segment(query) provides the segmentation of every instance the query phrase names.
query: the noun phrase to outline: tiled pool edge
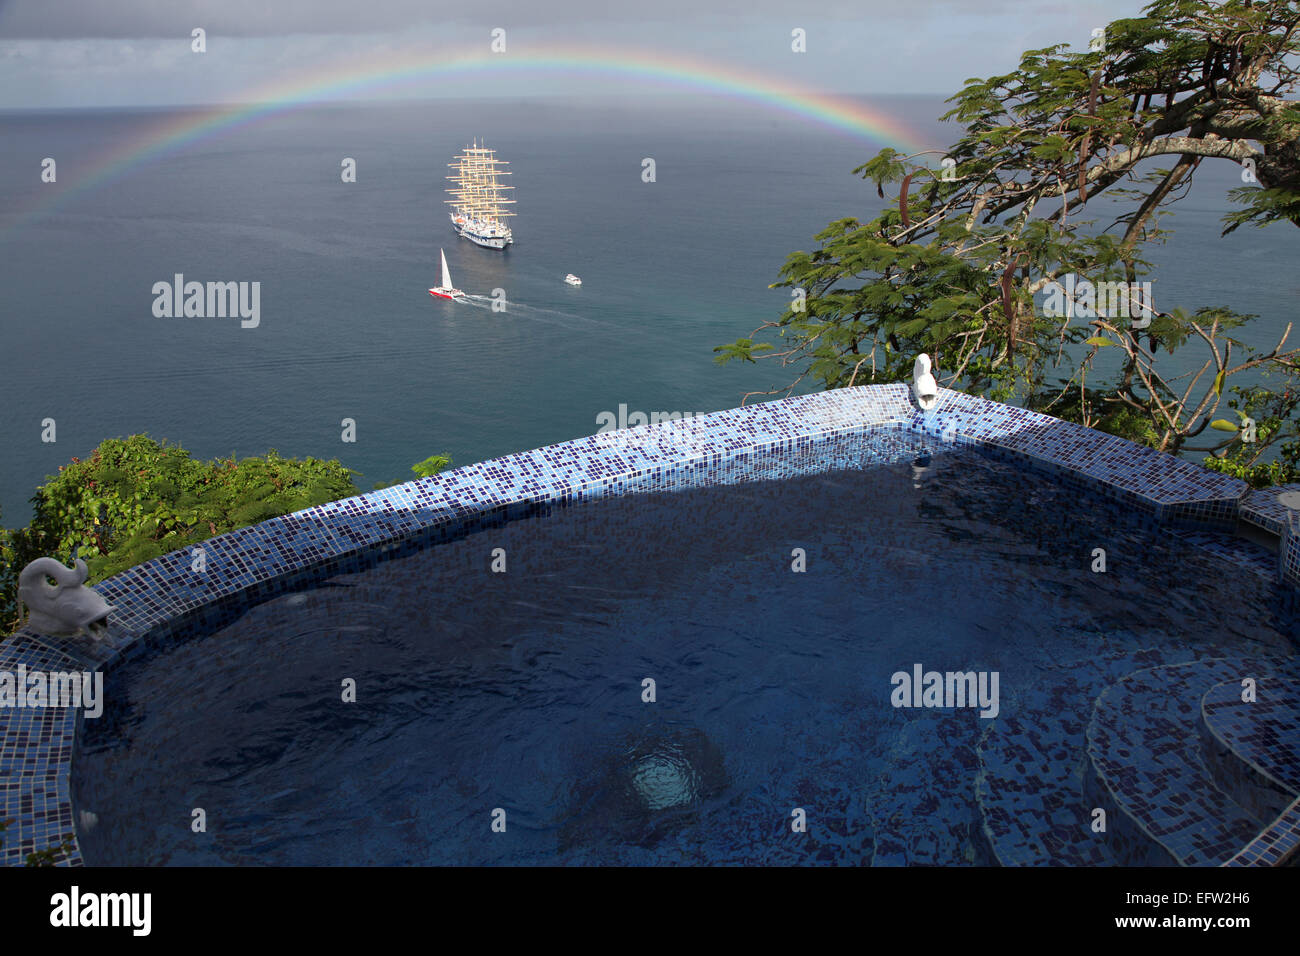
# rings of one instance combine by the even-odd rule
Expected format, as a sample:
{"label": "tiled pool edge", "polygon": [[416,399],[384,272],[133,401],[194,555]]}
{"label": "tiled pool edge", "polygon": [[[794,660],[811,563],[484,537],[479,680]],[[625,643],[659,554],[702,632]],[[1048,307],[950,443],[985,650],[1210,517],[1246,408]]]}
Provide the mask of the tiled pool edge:
{"label": "tiled pool edge", "polygon": [[[923,414],[913,406],[907,385],[897,384],[830,391],[719,412],[697,418],[596,435],[477,464],[271,520],[203,542],[207,567],[202,576],[191,571],[191,551],[175,552],[129,570],[97,586],[117,609],[111,620],[124,645],[108,659],[128,649],[154,629],[227,598],[337,560],[401,542],[443,526],[526,503],[564,502],[679,486],[710,466],[725,466],[758,453],[774,454],[816,439],[886,427],[905,429],[959,445],[980,446],[1147,511],[1160,523],[1223,526],[1242,520],[1266,529],[1284,521],[1268,492],[1252,492],[1240,481],[1108,435],[1025,410],[942,389],[937,407]],[[28,852],[56,849],[68,835],[73,848],[62,862],[80,864],[70,798],[70,773],[79,716],[51,708],[40,714],[0,708],[0,820],[13,821],[0,850],[6,863],[21,863]],[[30,669],[79,669],[68,642],[23,631],[0,647],[0,666],[24,664]],[[1294,804],[1229,863],[1277,865],[1300,845],[1300,806]],[[1269,853],[1250,851],[1266,842]],[[1296,568],[1288,566],[1288,578],[1295,582]]]}
{"label": "tiled pool edge", "polygon": [[1296,798],[1280,816],[1245,847],[1223,865],[1228,866],[1280,866],[1293,860],[1300,848],[1300,798]]}

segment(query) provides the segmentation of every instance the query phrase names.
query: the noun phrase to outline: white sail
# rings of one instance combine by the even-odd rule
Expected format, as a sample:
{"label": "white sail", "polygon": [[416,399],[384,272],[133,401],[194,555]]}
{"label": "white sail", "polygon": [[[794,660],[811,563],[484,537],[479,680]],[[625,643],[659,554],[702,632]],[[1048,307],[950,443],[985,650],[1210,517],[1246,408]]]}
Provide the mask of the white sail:
{"label": "white sail", "polygon": [[441,256],[441,287],[445,289],[451,289],[452,287],[448,264],[445,255],[445,251],[440,250]]}

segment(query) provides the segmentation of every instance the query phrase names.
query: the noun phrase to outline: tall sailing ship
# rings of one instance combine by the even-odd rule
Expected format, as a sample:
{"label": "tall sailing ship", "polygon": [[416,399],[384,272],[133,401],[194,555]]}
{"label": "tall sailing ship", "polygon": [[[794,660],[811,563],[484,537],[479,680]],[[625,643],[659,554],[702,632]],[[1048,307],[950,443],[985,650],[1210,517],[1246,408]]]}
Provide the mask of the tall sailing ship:
{"label": "tall sailing ship", "polygon": [[503,168],[508,163],[495,157],[494,151],[475,142],[469,146],[448,165],[455,172],[447,178],[455,184],[445,191],[454,198],[444,201],[451,205],[450,217],[453,227],[459,235],[483,247],[501,249],[513,242],[512,233],[505,220],[515,214],[506,208],[515,201],[504,197],[506,192],[514,188],[502,183],[500,178],[511,174]]}

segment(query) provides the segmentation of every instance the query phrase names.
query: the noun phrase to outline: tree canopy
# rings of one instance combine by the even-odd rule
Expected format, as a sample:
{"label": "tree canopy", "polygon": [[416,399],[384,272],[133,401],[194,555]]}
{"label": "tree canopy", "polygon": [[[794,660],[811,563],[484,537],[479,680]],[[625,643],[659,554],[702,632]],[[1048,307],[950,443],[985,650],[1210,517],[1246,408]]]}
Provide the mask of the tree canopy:
{"label": "tree canopy", "polygon": [[[793,378],[767,395],[813,385],[831,388],[908,379],[916,353],[930,353],[942,384],[1053,414],[1175,453],[1210,451],[1209,466],[1239,473],[1258,484],[1293,478],[1298,456],[1294,413],[1300,397],[1289,324],[1268,349],[1248,346],[1234,335],[1250,318],[1218,304],[1161,311],[1143,290],[1152,270],[1143,250],[1166,237],[1160,215],[1186,193],[1200,164],[1209,159],[1239,166],[1243,185],[1230,193],[1236,206],[1224,219],[1224,236],[1244,225],[1300,224],[1300,103],[1286,98],[1297,86],[1299,0],[1156,0],[1137,18],[1115,21],[1078,52],[1063,44],[1024,53],[1016,72],[966,82],[943,118],[958,122],[965,132],[942,157],[883,150],[853,172],[874,183],[886,208],[869,223],[843,217],[816,234],[817,249],[790,255],[775,286],[792,289],[792,307],[745,338],[716,349],[718,362],[774,360]],[[1104,226],[1086,215],[1124,203],[1120,215]],[[1065,309],[1039,308],[1034,297],[1051,293]],[[1170,157],[1168,167],[1150,168],[1161,157]],[[1117,368],[1103,378],[1094,365]]]}

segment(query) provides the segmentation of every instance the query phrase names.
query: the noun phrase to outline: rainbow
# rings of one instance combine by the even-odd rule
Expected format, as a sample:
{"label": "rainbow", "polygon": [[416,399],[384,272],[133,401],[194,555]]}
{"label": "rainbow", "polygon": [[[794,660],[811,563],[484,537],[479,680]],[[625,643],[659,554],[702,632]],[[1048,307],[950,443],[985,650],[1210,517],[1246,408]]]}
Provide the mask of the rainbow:
{"label": "rainbow", "polygon": [[161,159],[228,131],[308,105],[339,101],[439,78],[456,77],[472,89],[475,76],[543,72],[625,78],[737,99],[794,115],[909,154],[927,150],[922,135],[879,109],[777,81],[731,66],[644,50],[565,46],[537,52],[494,54],[487,52],[447,56],[424,52],[395,56],[387,54],[381,62],[337,67],[249,91],[242,105],[212,107],[171,120],[106,153],[70,186],[60,186],[53,197],[36,201],[3,230],[7,232],[56,211],[80,195],[102,187],[146,163]]}

